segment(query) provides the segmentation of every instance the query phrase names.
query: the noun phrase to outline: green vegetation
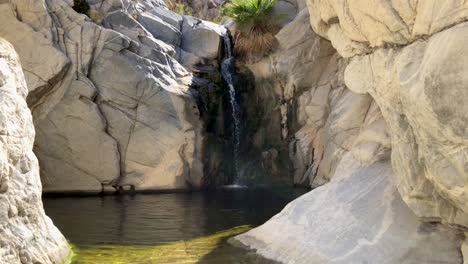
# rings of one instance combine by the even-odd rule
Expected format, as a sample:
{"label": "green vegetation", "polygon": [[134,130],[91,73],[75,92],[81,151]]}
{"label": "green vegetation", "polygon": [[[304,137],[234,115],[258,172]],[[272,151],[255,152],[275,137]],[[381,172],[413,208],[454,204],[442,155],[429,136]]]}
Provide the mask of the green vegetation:
{"label": "green vegetation", "polygon": [[92,247],[80,248],[73,246],[73,250],[75,254],[72,260],[72,264],[117,264],[140,263],[149,263],[153,264],[162,263],[198,263],[205,256],[221,245],[227,239],[236,235],[246,232],[252,228],[251,226],[240,226],[231,229],[216,233],[212,235],[187,241],[183,241],[155,246],[129,245],[97,245]]}
{"label": "green vegetation", "polygon": [[227,5],[224,11],[225,14],[233,19],[241,27],[245,29],[254,27],[259,28],[269,28],[269,23],[273,13],[274,7],[276,4],[276,0],[234,0],[229,4]]}
{"label": "green vegetation", "polygon": [[73,8],[76,12],[83,14],[88,14],[88,12],[90,9],[90,7],[87,1],[85,0],[74,0],[73,3],[74,3]]}
{"label": "green vegetation", "polygon": [[235,33],[236,51],[238,55],[245,56],[258,55],[262,56],[273,50],[276,45],[276,40],[274,36],[278,28],[276,24],[278,17],[273,14],[277,0],[234,0],[224,8],[224,14],[232,18],[237,23],[239,31]]}

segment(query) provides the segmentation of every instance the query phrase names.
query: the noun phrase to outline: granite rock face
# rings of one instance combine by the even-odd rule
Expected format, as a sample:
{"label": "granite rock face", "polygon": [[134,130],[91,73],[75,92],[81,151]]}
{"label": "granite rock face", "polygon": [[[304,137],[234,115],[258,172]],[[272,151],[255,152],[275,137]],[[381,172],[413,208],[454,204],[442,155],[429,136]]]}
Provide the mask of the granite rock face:
{"label": "granite rock face", "polygon": [[[73,9],[73,1],[57,0],[13,0],[0,3],[0,24],[9,26],[0,28],[0,36],[8,40],[18,51],[29,89],[28,104],[32,110],[37,136],[34,149],[41,166],[41,175],[45,192],[88,192],[95,193],[105,190],[112,191],[116,188],[143,190],[199,188],[202,184],[203,178],[201,156],[203,145],[202,125],[194,93],[190,88],[192,76],[178,61],[184,62],[188,66],[204,61],[216,60],[224,28],[214,24],[180,16],[169,11],[162,1],[88,1],[90,8],[86,15],[78,13]],[[184,50],[183,41],[188,38],[194,47],[206,47],[204,53],[191,54],[192,50]],[[185,25],[187,19],[192,19],[204,32]],[[205,46],[208,36],[210,42]]]}
{"label": "granite rock face", "polygon": [[[280,116],[275,120],[270,120],[265,130],[259,131],[268,135],[268,140],[287,144],[291,166],[290,170],[294,178],[294,184],[299,185],[316,187],[324,184],[332,178],[335,170],[343,155],[351,151],[357,139],[362,143],[360,148],[366,148],[366,151],[354,150],[362,157],[358,158],[362,164],[370,164],[388,157],[390,144],[389,137],[385,132],[385,124],[377,106],[370,96],[353,93],[344,85],[344,74],[348,61],[340,57],[333,48],[330,43],[313,32],[309,24],[309,15],[307,9],[304,9],[276,35],[279,45],[278,49],[269,57],[249,66],[257,80],[256,89],[260,92],[266,90],[261,96],[265,98],[271,97],[274,90],[274,99],[269,99],[280,104],[275,111],[279,113],[266,115],[271,117]],[[359,135],[364,126],[369,128],[367,135]],[[279,135],[274,138],[270,135]],[[261,142],[267,140],[256,140]]]}
{"label": "granite rock face", "polygon": [[390,162],[377,163],[366,167],[352,167],[359,162],[348,153],[344,158],[331,182],[306,194],[287,205],[283,211],[261,226],[237,237],[238,241],[255,249],[263,256],[285,263],[319,264],[326,263],[375,263],[390,264],[399,263],[403,264],[432,263],[463,263],[459,248],[463,237],[454,230],[439,224],[421,222],[405,204],[395,186]]}
{"label": "granite rock face", "polygon": [[26,103],[27,87],[18,57],[12,46],[4,40],[0,38],[0,187],[0,263],[62,263],[68,257],[71,252],[66,240],[56,228],[50,219],[46,216],[42,207],[41,196],[41,186],[38,162],[32,150],[34,139],[34,128],[31,114]]}
{"label": "granite rock face", "polygon": [[[293,72],[282,78],[281,94],[286,98],[292,98],[292,103],[283,107],[286,128],[283,138],[294,132],[292,154],[296,181],[310,183],[315,187],[324,184],[289,205],[264,225],[236,238],[243,244],[256,250],[264,256],[285,263],[461,263],[466,262],[466,244],[464,232],[468,226],[465,183],[467,176],[466,128],[468,110],[465,106],[466,92],[466,52],[467,30],[465,1],[361,1],[309,0],[308,5],[313,30],[328,39],[343,59],[323,52],[324,45],[309,44],[308,49],[296,43],[300,64],[312,63],[305,76],[319,75],[321,86],[308,79],[307,85],[299,85],[293,81],[301,70],[286,62]],[[280,33],[277,37],[291,40],[301,35]],[[272,62],[258,68],[268,77]],[[312,56],[326,59],[321,63]],[[298,111],[291,116],[290,108]],[[292,56],[283,48],[282,53]],[[294,21],[281,30],[294,25]],[[315,55],[308,57],[306,51]],[[307,33],[309,39],[313,34]]]}
{"label": "granite rock face", "polygon": [[389,127],[392,140],[392,159],[397,185],[404,200],[415,213],[422,218],[433,221],[438,221],[452,225],[468,227],[468,195],[468,186],[464,183],[468,178],[468,132],[466,126],[468,119],[468,109],[465,101],[468,96],[466,88],[468,83],[466,62],[468,61],[465,44],[468,39],[468,24],[464,23],[433,35],[427,40],[416,42],[402,49],[381,49],[367,56],[356,57],[348,67],[346,73],[346,83],[352,91],[371,94],[379,106]]}
{"label": "granite rock face", "polygon": [[404,200],[419,217],[432,221],[438,221],[460,227],[468,227],[466,188],[465,182],[468,177],[467,151],[466,150],[468,133],[466,127],[468,116],[466,106],[466,68],[465,43],[467,39],[467,32],[468,4],[464,1],[337,1],[333,0],[319,1],[312,0],[308,2],[313,29],[328,39],[343,57],[353,57],[346,71],[345,83],[353,92],[371,95],[381,110],[392,137],[392,162],[398,188]]}
{"label": "granite rock face", "polygon": [[468,2],[460,0],[449,0],[445,1],[433,0],[418,1],[414,0],[355,0],[351,1],[337,0],[308,0],[308,5],[311,16],[311,23],[315,32],[329,39],[341,55],[345,57],[351,57],[355,55],[367,53],[382,47],[397,45],[406,45],[418,39],[431,35],[468,19]]}

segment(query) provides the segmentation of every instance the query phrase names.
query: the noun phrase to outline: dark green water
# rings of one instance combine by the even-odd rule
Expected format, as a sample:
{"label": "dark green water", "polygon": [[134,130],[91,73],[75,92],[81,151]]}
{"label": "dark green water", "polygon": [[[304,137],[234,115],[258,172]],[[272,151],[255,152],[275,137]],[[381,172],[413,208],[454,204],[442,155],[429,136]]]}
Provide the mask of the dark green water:
{"label": "dark green water", "polygon": [[44,198],[45,211],[73,245],[76,253],[72,263],[101,264],[125,264],[154,263],[214,263],[218,264],[241,263],[271,263],[250,252],[228,245],[227,239],[263,223],[279,211],[290,201],[304,192],[303,190],[285,189],[251,188],[247,189],[224,189],[208,192],[133,195],[94,197]]}

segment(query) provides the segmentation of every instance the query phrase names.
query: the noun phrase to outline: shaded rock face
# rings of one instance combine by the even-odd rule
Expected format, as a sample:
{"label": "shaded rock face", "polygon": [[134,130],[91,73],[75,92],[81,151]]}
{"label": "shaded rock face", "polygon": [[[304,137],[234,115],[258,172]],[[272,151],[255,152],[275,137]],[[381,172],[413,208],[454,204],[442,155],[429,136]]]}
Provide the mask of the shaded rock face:
{"label": "shaded rock face", "polygon": [[343,155],[351,151],[363,127],[369,127],[368,135],[360,136],[361,149],[366,147],[366,151],[355,150],[361,163],[369,164],[388,157],[390,145],[385,130],[385,126],[378,108],[369,95],[362,95],[351,92],[344,84],[344,71],[348,62],[340,57],[328,42],[313,32],[309,24],[309,15],[307,9],[303,9],[292,22],[286,25],[276,36],[279,43],[279,49],[268,58],[249,66],[256,78],[256,92],[266,109],[262,127],[255,136],[255,143],[259,146],[273,145],[285,148],[286,157],[280,159],[291,159],[290,172],[293,176],[296,185],[317,187],[329,181]]}
{"label": "shaded rock face", "polygon": [[[89,1],[90,9],[86,15],[75,12],[72,7],[73,1],[57,0],[0,2],[0,23],[9,26],[0,28],[0,35],[12,43],[18,51],[30,93],[28,103],[32,110],[37,133],[34,149],[41,166],[41,175],[45,192],[98,192],[118,188],[144,190],[197,188],[203,184],[203,168],[201,157],[203,145],[202,125],[193,90],[189,88],[193,77],[177,60],[189,67],[201,61],[212,61],[216,59],[224,28],[188,17],[183,17],[168,11],[164,4],[158,1]],[[191,42],[194,47],[204,47],[203,53],[194,54],[183,49],[185,42]],[[205,37],[210,37],[209,46],[202,41]]]}
{"label": "shaded rock face", "polygon": [[34,128],[31,114],[26,103],[26,96],[28,92],[18,57],[11,45],[4,40],[0,39],[0,133],[0,263],[62,263],[71,252],[65,239],[45,214],[41,203],[41,186],[38,162],[32,150],[34,138]]}

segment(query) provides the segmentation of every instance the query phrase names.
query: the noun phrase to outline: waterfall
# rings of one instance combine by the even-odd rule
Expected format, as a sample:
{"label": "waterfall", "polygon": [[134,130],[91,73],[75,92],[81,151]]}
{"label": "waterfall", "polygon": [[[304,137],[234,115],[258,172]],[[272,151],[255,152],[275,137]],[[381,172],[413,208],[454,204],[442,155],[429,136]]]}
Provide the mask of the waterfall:
{"label": "waterfall", "polygon": [[223,35],[224,49],[224,56],[223,60],[221,64],[221,73],[223,78],[228,85],[232,116],[232,119],[234,123],[233,140],[234,174],[234,178],[233,185],[241,184],[240,169],[239,165],[240,151],[241,140],[240,117],[240,110],[239,105],[236,98],[236,91],[234,85],[233,75],[235,71],[235,62],[234,58],[232,54],[232,48],[231,39],[228,31],[226,29],[226,33]]}

